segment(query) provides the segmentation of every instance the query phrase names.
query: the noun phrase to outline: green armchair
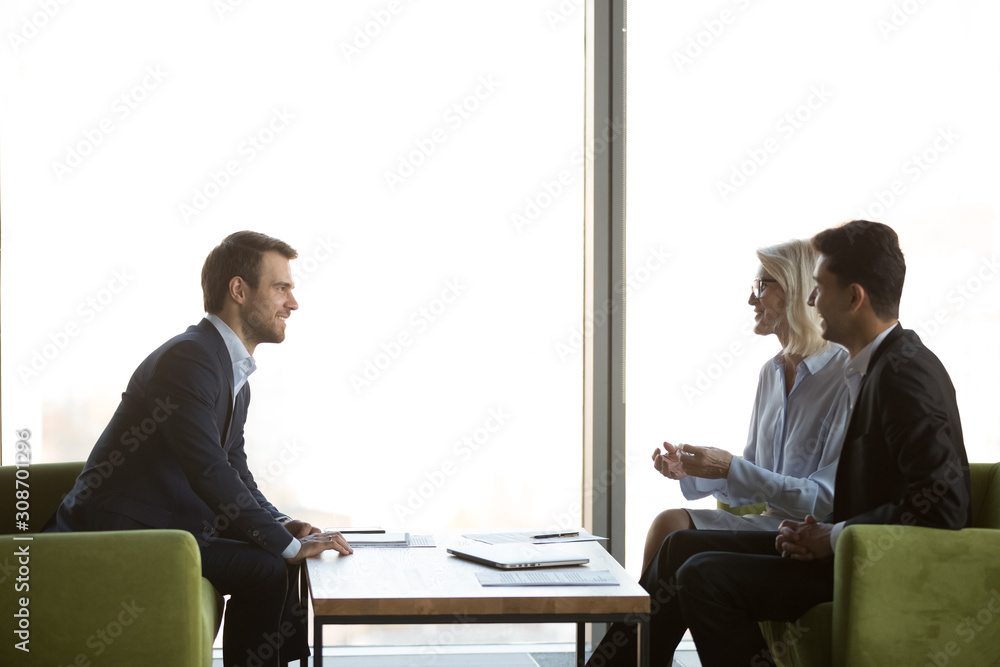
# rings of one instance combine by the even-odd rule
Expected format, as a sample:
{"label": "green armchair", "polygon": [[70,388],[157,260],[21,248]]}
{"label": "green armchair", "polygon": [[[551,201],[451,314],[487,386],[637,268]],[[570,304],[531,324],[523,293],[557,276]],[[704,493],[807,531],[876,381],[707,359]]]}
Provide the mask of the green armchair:
{"label": "green armchair", "polygon": [[836,547],[834,601],[815,606],[794,623],[766,622],[760,624],[778,667],[891,667],[895,666],[980,667],[1000,664],[1000,530],[1000,464],[971,464],[973,503],[973,527],[956,531],[894,525],[856,525],[845,528]]}
{"label": "green armchair", "polygon": [[[193,535],[179,530],[147,530],[107,532],[39,533],[73,484],[84,464],[78,463],[34,464],[25,468],[27,476],[19,486],[15,466],[0,466],[0,606],[4,611],[0,631],[5,640],[0,645],[0,664],[63,666],[115,665],[153,667],[212,666],[212,644],[220,626],[224,599],[201,574],[200,553]],[[18,525],[17,506],[18,501],[29,503],[27,531]]]}

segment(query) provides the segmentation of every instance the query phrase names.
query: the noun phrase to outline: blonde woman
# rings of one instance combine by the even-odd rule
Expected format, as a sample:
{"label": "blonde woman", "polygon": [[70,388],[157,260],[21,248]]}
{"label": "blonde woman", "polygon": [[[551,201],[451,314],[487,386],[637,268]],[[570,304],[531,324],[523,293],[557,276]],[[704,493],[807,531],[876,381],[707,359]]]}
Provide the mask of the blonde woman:
{"label": "blonde woman", "polygon": [[645,543],[643,569],[649,565],[669,533],[685,529],[736,530],[775,530],[783,519],[801,520],[808,514],[822,518],[832,512],[834,477],[849,413],[848,392],[843,376],[849,360],[846,350],[823,340],[818,315],[808,304],[817,254],[808,241],[796,240],[757,250],[760,265],[748,303],[755,309],[755,334],[763,336],[776,335],[782,350],[761,368],[745,451],[741,459],[722,449],[664,443],[664,452],[657,448],[653,455],[654,467],[666,477],[677,480],[688,501],[712,495],[731,506],[767,502],[765,513],[737,516],[718,509],[699,510],[673,509],[662,512],[653,520]]}

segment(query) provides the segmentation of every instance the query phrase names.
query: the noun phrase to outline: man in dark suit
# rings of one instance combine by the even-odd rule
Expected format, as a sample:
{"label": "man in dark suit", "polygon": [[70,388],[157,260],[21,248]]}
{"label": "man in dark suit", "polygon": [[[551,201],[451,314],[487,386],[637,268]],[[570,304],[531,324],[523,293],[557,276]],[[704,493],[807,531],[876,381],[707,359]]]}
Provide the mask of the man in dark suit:
{"label": "man in dark suit", "polygon": [[339,533],[327,533],[282,514],[261,494],[247,465],[243,433],[250,397],[248,377],[256,367],[252,354],[259,343],[280,343],[285,337],[286,318],[297,308],[288,261],[298,256],[288,244],[259,233],[244,231],[231,234],[207,256],[201,276],[207,318],[153,351],[133,373],[116,412],[95,445],[81,474],[56,513],[56,528],[61,531],[172,528],[190,531],[200,544],[203,574],[223,594],[231,594],[225,614],[224,659],[226,667],[242,664],[276,666],[307,657],[306,610],[298,599],[298,563],[329,548],[349,555],[351,548]]}
{"label": "man in dark suit", "polygon": [[[880,223],[855,221],[817,234],[811,241],[820,254],[815,276],[817,284],[810,300],[823,319],[824,338],[844,346],[852,358],[844,377],[850,391],[852,412],[836,476],[833,514],[821,523],[810,515],[802,522],[785,521],[776,533],[709,531],[679,531],[667,538],[641,580],[652,597],[651,641],[653,665],[667,664],[686,627],[691,629],[703,667],[773,664],[757,624],[761,620],[793,621],[816,604],[833,599],[833,556],[836,539],[844,527],[851,524],[903,524],[956,530],[971,524],[971,484],[954,389],[945,368],[912,331],[902,329],[897,318],[906,266],[894,230]],[[635,637],[626,626],[613,627],[591,659],[591,666],[635,664]]]}

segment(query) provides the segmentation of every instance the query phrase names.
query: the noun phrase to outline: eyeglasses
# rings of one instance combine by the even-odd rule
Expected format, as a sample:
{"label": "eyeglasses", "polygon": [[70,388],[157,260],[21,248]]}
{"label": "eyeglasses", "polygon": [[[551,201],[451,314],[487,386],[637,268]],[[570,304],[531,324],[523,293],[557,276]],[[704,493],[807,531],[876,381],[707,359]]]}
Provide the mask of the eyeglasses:
{"label": "eyeglasses", "polygon": [[760,299],[765,292],[767,283],[778,282],[776,279],[765,279],[759,278],[752,281],[752,293],[755,298]]}

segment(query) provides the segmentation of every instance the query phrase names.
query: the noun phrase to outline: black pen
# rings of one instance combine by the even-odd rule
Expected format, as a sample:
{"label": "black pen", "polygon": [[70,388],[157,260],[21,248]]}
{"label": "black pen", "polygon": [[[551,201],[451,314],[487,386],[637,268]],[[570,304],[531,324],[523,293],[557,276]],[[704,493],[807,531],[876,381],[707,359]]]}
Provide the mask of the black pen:
{"label": "black pen", "polygon": [[545,539],[549,538],[570,537],[575,537],[579,536],[578,530],[573,532],[560,533],[546,534],[534,535],[531,539]]}

